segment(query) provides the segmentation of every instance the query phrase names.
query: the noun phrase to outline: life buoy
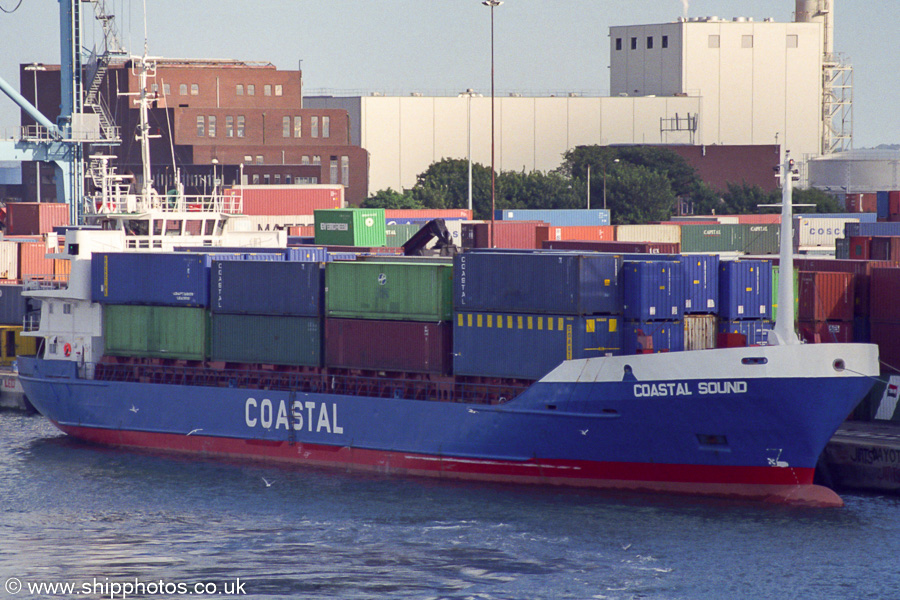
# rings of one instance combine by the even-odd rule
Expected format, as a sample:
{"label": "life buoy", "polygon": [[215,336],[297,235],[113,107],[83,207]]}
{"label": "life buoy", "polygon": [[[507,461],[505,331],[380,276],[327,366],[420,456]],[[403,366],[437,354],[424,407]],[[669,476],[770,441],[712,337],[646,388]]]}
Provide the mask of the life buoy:
{"label": "life buoy", "polygon": [[64,349],[64,355],[68,358],[71,354],[72,349],[71,344],[65,342],[64,346],[63,351]]}

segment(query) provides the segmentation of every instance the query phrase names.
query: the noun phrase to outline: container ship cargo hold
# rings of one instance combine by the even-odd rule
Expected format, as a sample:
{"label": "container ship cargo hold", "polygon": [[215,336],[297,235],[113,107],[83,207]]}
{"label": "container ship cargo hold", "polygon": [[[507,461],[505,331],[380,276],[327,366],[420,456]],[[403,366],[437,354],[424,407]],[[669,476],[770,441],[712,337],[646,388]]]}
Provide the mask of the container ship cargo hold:
{"label": "container ship cargo hold", "polygon": [[[38,338],[36,356],[19,358],[20,381],[33,405],[60,429],[79,439],[108,445],[444,478],[717,495],[831,506],[842,504],[835,492],[813,484],[815,464],[831,435],[872,386],[878,371],[877,346],[865,344],[800,344],[794,333],[791,285],[779,285],[779,317],[765,345],[682,352],[675,325],[686,311],[715,305],[720,299],[696,295],[690,284],[716,272],[716,264],[673,259],[660,263],[626,262],[623,256],[585,252],[473,251],[442,259],[391,257],[349,261],[315,248],[285,248],[285,236],[224,226],[240,212],[240,197],[195,201],[161,197],[146,186],[142,193],[90,204],[127,207],[127,211],[96,215],[100,229],[67,230],[64,252],[53,257],[71,262],[67,280],[35,282],[27,294],[41,303],[39,324],[24,333]],[[316,212],[316,230],[374,247],[385,245],[385,214],[346,215],[324,211]],[[790,229],[790,185],[786,185],[782,228]],[[781,268],[791,272],[791,257],[782,234]],[[765,317],[757,304],[747,303],[742,316]],[[755,283],[736,287],[732,296],[739,300]],[[652,348],[668,344],[670,352],[647,353]],[[193,251],[172,252],[177,246],[200,246]]]}

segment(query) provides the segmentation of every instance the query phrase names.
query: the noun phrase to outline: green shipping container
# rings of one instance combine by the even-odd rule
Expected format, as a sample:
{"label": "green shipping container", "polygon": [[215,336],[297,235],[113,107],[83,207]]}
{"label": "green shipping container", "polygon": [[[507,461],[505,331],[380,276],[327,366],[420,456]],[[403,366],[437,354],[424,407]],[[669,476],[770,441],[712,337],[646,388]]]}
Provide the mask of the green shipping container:
{"label": "green shipping container", "polygon": [[401,224],[397,225],[386,225],[386,245],[389,247],[400,247],[421,229],[421,225],[417,224]]}
{"label": "green shipping container", "polygon": [[759,255],[778,254],[780,250],[780,225],[774,224],[745,224],[740,226],[743,228],[743,251],[748,254],[755,255]]}
{"label": "green shipping container", "polygon": [[744,230],[742,225],[736,224],[682,224],[681,252],[744,252]]}
{"label": "green shipping container", "polygon": [[215,313],[211,319],[210,358],[215,361],[287,365],[321,366],[322,346],[321,321],[316,317],[298,317],[221,314]]}
{"label": "green shipping container", "polygon": [[322,209],[314,211],[315,235],[315,244],[322,244],[369,247],[382,247],[386,245],[386,225],[384,209]]}
{"label": "green shipping container", "polygon": [[[777,319],[778,305],[778,290],[780,274],[780,267],[777,265],[772,265],[772,320],[774,323]],[[793,277],[794,313],[796,324],[799,313],[799,271],[794,268]]]}
{"label": "green shipping container", "polygon": [[395,262],[340,261],[327,263],[325,272],[326,284],[325,296],[327,316],[344,318],[430,321],[437,322],[452,319],[453,296],[452,265]]}
{"label": "green shipping container", "polygon": [[132,356],[166,358],[186,360],[206,360],[208,352],[208,312],[203,308],[127,305],[106,305],[103,311],[105,354],[113,356]]}

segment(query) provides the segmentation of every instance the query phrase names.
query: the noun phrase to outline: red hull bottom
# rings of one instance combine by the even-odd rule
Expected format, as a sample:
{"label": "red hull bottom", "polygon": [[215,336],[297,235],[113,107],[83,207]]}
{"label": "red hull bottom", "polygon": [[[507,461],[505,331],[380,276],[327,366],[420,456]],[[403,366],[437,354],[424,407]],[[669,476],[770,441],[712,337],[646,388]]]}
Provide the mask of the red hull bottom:
{"label": "red hull bottom", "polygon": [[158,450],[175,453],[228,458],[239,458],[393,474],[479,481],[594,488],[740,498],[815,507],[840,507],[844,502],[833,490],[812,483],[814,470],[806,468],[749,467],[626,463],[556,460],[518,462],[488,459],[447,457],[355,448],[192,435],[180,435],[79,427],[53,423],[72,437],[96,444]]}

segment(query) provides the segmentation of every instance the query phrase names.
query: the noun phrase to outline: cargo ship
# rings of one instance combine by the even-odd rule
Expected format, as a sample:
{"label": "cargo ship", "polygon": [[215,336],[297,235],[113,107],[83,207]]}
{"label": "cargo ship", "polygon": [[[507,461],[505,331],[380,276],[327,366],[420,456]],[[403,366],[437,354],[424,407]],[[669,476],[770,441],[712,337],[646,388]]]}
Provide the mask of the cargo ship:
{"label": "cargo ship", "polygon": [[[817,460],[830,436],[871,387],[878,373],[877,346],[865,344],[800,344],[793,330],[792,286],[780,282],[780,315],[765,345],[690,351],[622,354],[621,256],[571,252],[471,252],[450,259],[336,260],[319,249],[287,248],[278,233],[231,234],[221,224],[241,211],[223,202],[162,198],[146,185],[139,195],[124,193],[93,204],[107,209],[96,217],[100,230],[76,228],[66,232],[65,251],[55,257],[72,261],[68,281],[35,282],[28,294],[41,302],[40,321],[25,333],[39,338],[36,356],[18,358],[21,383],[33,405],[64,432],[82,440],[112,446],[438,478],[710,495],[824,506],[841,505],[837,494],[812,482]],[[786,177],[781,227],[790,227],[790,180]],[[514,261],[537,261],[536,276],[523,279]],[[782,235],[782,269],[791,270],[790,235]],[[479,329],[496,335],[471,338]]]}

